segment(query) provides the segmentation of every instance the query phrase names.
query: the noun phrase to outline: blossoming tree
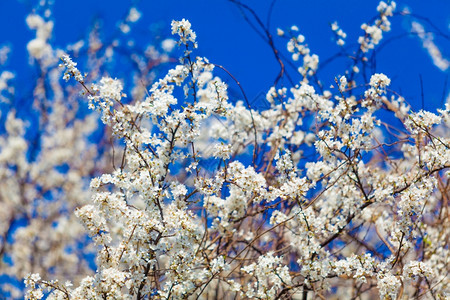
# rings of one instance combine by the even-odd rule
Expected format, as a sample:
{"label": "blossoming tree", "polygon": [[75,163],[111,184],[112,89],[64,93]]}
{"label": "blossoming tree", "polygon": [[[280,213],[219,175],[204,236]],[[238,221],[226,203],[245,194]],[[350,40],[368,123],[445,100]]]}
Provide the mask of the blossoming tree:
{"label": "blossoming tree", "polygon": [[[176,35],[182,54],[178,63],[150,87],[147,94],[137,101],[125,102],[122,81],[106,76],[98,79],[83,75],[69,55],[60,55],[65,79],[75,78],[87,98],[89,107],[97,111],[115,141],[113,168],[90,180],[91,198],[82,191],[73,195],[80,198],[70,222],[79,221],[94,243],[95,273],[71,264],[63,273],[56,276],[44,268],[34,268],[26,278],[27,299],[42,299],[46,293],[49,299],[255,299],[306,299],[334,297],[338,299],[388,299],[421,297],[444,299],[449,292],[448,270],[449,252],[448,192],[450,160],[449,103],[435,113],[422,110],[413,112],[405,99],[389,88],[392,80],[382,73],[370,74],[366,83],[360,73],[365,71],[368,56],[389,29],[396,3],[379,2],[377,19],[363,26],[351,68],[336,80],[336,88],[325,90],[317,77],[319,57],[311,52],[295,25],[288,30],[278,29],[278,35],[287,38],[287,50],[292,56],[291,64],[297,64],[301,80],[289,86],[279,80],[287,75],[284,65],[288,62],[275,47],[269,29],[264,28],[281,70],[266,95],[268,108],[252,108],[242,89],[242,100],[229,98],[226,80],[240,88],[239,82],[223,67],[195,54],[197,46],[196,35],[187,20],[172,21],[172,33]],[[345,44],[346,34],[333,22],[332,29],[340,46]],[[56,226],[69,243],[75,236],[65,235],[68,221],[58,220]],[[10,138],[20,136],[21,122],[16,120],[9,127]],[[231,1],[246,13],[254,13],[249,7],[238,1]]]}

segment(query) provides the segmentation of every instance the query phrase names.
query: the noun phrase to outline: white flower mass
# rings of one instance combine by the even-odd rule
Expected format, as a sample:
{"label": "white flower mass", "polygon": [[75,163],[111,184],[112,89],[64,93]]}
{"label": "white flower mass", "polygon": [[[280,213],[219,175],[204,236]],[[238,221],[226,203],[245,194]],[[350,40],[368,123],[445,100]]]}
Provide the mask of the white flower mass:
{"label": "white flower mass", "polygon": [[[54,48],[49,43],[54,23],[35,13],[25,21],[37,34],[27,45],[29,55],[51,79],[48,85],[36,84],[37,106],[41,111],[39,151],[30,156],[26,122],[12,108],[5,116],[5,132],[0,135],[0,197],[1,251],[7,254],[1,263],[2,273],[25,282],[26,290],[9,283],[0,283],[0,288],[13,298],[39,299],[445,299],[450,290],[448,275],[449,253],[448,191],[450,170],[450,103],[435,112],[412,110],[404,98],[391,89],[395,80],[380,72],[363,77],[368,56],[390,30],[396,3],[381,1],[376,9],[376,18],[361,27],[364,34],[355,42],[357,55],[335,80],[337,86],[325,91],[318,78],[321,61],[297,26],[276,30],[273,38],[285,41],[284,51],[299,80],[291,85],[286,81],[277,81],[265,91],[265,107],[252,107],[245,94],[231,92],[241,84],[224,68],[198,56],[197,36],[189,20],[171,21],[171,32],[176,37],[163,39],[141,56],[130,57],[139,71],[133,80],[117,79],[101,67],[114,53],[119,44],[103,45],[94,31],[90,34],[87,48],[90,56],[88,74],[82,74],[73,52]],[[127,35],[142,15],[133,6],[118,28]],[[340,50],[350,44],[348,35],[335,22],[330,24]],[[162,76],[156,76],[145,61],[166,62],[172,62]],[[13,242],[5,238],[16,214],[22,216],[24,225],[14,229]],[[0,92],[8,91],[13,73],[0,74]],[[79,105],[92,110],[82,117],[77,114]],[[94,137],[99,128],[105,128],[97,142]],[[97,58],[92,53],[102,47]]]}

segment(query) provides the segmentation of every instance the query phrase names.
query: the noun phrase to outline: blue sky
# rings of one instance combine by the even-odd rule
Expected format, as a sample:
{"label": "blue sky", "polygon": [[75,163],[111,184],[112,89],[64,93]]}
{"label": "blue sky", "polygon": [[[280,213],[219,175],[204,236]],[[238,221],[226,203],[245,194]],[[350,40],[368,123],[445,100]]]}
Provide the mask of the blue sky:
{"label": "blue sky", "polygon": [[[278,65],[270,49],[245,21],[236,6],[226,0],[154,1],[80,0],[76,1],[55,1],[53,8],[53,18],[56,23],[52,41],[60,48],[87,35],[88,29],[95,19],[101,19],[105,38],[112,37],[117,30],[118,21],[126,15],[130,6],[134,3],[143,14],[130,36],[138,43],[148,43],[153,40],[155,32],[170,36],[170,20],[185,18],[190,20],[198,36],[199,48],[197,55],[205,56],[212,62],[225,66],[241,82],[249,98],[257,101],[262,98],[275,79],[278,69]],[[426,30],[436,31],[426,20],[397,16],[392,19],[392,31],[385,35],[386,39],[394,37],[400,37],[384,47],[377,55],[377,63],[376,72],[386,73],[393,81],[392,88],[401,93],[412,104],[414,109],[420,109],[423,105],[427,109],[433,110],[441,105],[445,89],[449,90],[449,83],[445,86],[449,70],[443,71],[436,67],[417,37],[406,36],[413,20],[419,21],[424,25]],[[297,24],[312,52],[318,54],[322,62],[340,50],[333,41],[329,23],[336,21],[347,34],[347,46],[353,44],[361,33],[360,24],[368,21],[377,14],[376,7],[379,1],[370,0],[360,1],[352,0],[342,1],[320,0],[312,1],[278,0],[274,6],[271,22],[271,30],[274,35],[277,27],[285,29]],[[1,68],[13,70],[17,74],[17,85],[26,84],[29,72],[26,44],[35,34],[26,27],[25,18],[37,1],[0,0],[0,44],[8,44],[14,48],[9,64]],[[441,32],[434,35],[434,42],[442,52],[444,58],[450,59],[450,26],[450,1],[444,0],[412,1],[397,1],[397,12],[407,8],[413,13],[424,17],[431,21]],[[324,69],[320,76],[325,86],[331,84],[336,76],[341,75],[347,61],[339,60],[334,64]],[[267,0],[242,0],[255,10],[265,22],[271,1]],[[275,37],[276,46],[281,49],[286,49],[286,41]],[[422,79],[425,103],[422,104],[420,75]]]}

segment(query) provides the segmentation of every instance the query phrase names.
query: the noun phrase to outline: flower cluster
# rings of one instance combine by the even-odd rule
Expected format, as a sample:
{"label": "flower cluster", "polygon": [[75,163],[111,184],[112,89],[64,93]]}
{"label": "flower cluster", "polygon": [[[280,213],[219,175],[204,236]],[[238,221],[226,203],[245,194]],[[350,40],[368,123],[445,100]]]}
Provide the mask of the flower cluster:
{"label": "flower cluster", "polygon": [[391,30],[390,23],[388,17],[391,17],[396,7],[396,3],[394,1],[390,1],[388,5],[383,1],[381,1],[378,6],[377,9],[380,15],[379,19],[376,19],[373,25],[369,25],[365,23],[360,27],[365,31],[365,35],[359,37],[358,42],[360,46],[361,51],[365,53],[374,48],[380,42],[383,37],[383,32],[387,32]]}
{"label": "flower cluster", "polygon": [[53,56],[52,53],[52,48],[48,41],[50,39],[53,29],[54,25],[52,21],[45,21],[40,15],[36,14],[31,14],[26,18],[26,22],[29,28],[36,30],[36,38],[29,41],[27,45],[27,49],[31,57],[39,60],[44,59],[48,59]]}
{"label": "flower cluster", "polygon": [[74,62],[73,62],[69,55],[66,55],[66,54],[61,56],[62,64],[60,64],[60,67],[65,67],[66,69],[63,76],[64,80],[68,81],[71,77],[74,77],[76,81],[82,83],[84,82],[84,78],[83,76],[76,66],[78,64]]}
{"label": "flower cluster", "polygon": [[287,48],[288,52],[292,53],[292,59],[297,62],[301,56],[303,60],[303,65],[298,68],[298,72],[304,77],[304,81],[308,82],[306,78],[314,75],[318,68],[319,58],[316,54],[311,54],[308,45],[304,43],[306,38],[302,34],[294,35],[298,32],[298,28],[295,26],[291,26],[291,32],[292,36],[287,44]]}
{"label": "flower cluster", "polygon": [[336,37],[336,44],[339,46],[344,46],[345,44],[345,40],[347,36],[347,35],[339,26],[337,22],[335,22],[331,24],[331,28],[334,33],[335,33]]}
{"label": "flower cluster", "polygon": [[136,22],[141,18],[141,13],[135,8],[137,7],[131,7],[128,14],[126,18],[119,26],[120,30],[125,34],[127,34],[130,32],[131,28],[130,25]]}
{"label": "flower cluster", "polygon": [[[173,34],[177,34],[180,38],[178,43],[181,45],[182,44],[187,46],[189,41],[190,42],[192,43],[194,48],[197,48],[196,37],[196,33],[191,29],[191,25],[189,21],[184,19],[180,20],[182,21],[173,21],[171,25],[172,33]],[[187,51],[186,55],[190,53],[188,52]]]}

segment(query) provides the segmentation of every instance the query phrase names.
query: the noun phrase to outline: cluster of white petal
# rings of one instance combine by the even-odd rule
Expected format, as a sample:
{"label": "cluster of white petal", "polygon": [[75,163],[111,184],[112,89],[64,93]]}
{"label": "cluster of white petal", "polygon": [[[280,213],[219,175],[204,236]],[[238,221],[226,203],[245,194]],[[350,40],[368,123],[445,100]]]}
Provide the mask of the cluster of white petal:
{"label": "cluster of white petal", "polygon": [[[271,87],[266,96],[269,107],[255,110],[245,101],[230,101],[225,82],[215,75],[215,66],[205,58],[191,56],[197,46],[195,34],[189,21],[172,21],[172,32],[180,37],[178,43],[185,51],[178,64],[152,85],[143,100],[124,104],[121,81],[106,76],[87,90],[90,107],[100,111],[102,120],[123,144],[121,165],[91,180],[92,199],[76,209],[76,215],[96,245],[96,271],[73,284],[43,279],[36,274],[27,277],[28,299],[40,299],[48,292],[48,299],[72,298],[77,299],[185,299],[205,296],[277,299],[284,297],[337,294],[342,297],[359,297],[367,290],[368,298],[378,294],[383,299],[395,299],[400,293],[410,296],[423,291],[442,296],[450,285],[445,280],[449,252],[445,242],[448,238],[446,185],[450,163],[448,128],[449,106],[435,114],[427,111],[411,112],[402,98],[387,98],[390,79],[382,73],[372,75],[365,90],[358,95],[346,93],[352,86],[345,75],[340,77],[335,95],[328,91],[319,93],[307,79],[316,73],[319,57],[311,55],[302,35],[292,37],[287,45],[295,60],[303,56],[302,81],[290,89]],[[1,149],[0,162],[14,160],[18,169],[27,169],[22,123],[12,114],[8,123],[9,148]],[[361,42],[361,51],[366,52],[379,42],[382,31],[387,31],[395,4],[381,2],[378,8],[380,17],[373,26],[365,25],[366,35]],[[395,135],[383,129],[383,122],[378,113],[382,108],[391,111],[403,128]],[[74,77],[86,88],[75,63],[65,55],[66,77]],[[20,239],[32,238],[38,225],[18,233]],[[389,144],[382,141],[383,133],[395,141]],[[292,26],[290,33],[298,32],[298,28]]]}
{"label": "cluster of white petal", "polygon": [[54,23],[53,25],[53,21],[45,21],[40,15],[36,14],[30,14],[26,19],[27,26],[31,29],[36,30],[36,37],[27,43],[27,49],[31,57],[35,59],[42,60],[50,60],[53,56],[53,50],[51,46],[48,42],[52,34]]}
{"label": "cluster of white petal", "polygon": [[315,54],[311,54],[310,48],[308,46],[305,42],[305,37],[301,34],[296,35],[299,29],[295,26],[292,26],[290,31],[291,37],[287,44],[287,48],[288,52],[292,53],[292,59],[297,62],[301,56],[303,63],[298,69],[298,71],[303,77],[303,81],[308,83],[308,78],[314,75],[318,68],[319,64],[319,57]]}
{"label": "cluster of white petal", "polygon": [[377,10],[380,14],[379,18],[375,20],[373,25],[362,24],[361,29],[365,30],[365,35],[359,37],[358,42],[360,46],[361,51],[365,53],[374,48],[380,42],[383,37],[383,32],[387,32],[391,30],[391,24],[388,18],[392,16],[394,11],[396,7],[396,3],[393,1],[389,1],[389,5],[383,1],[380,1]]}
{"label": "cluster of white petal", "polygon": [[335,22],[331,24],[331,28],[334,33],[335,33],[336,37],[336,44],[339,46],[344,46],[345,44],[345,40],[347,36],[347,35],[339,26],[337,22]]}

